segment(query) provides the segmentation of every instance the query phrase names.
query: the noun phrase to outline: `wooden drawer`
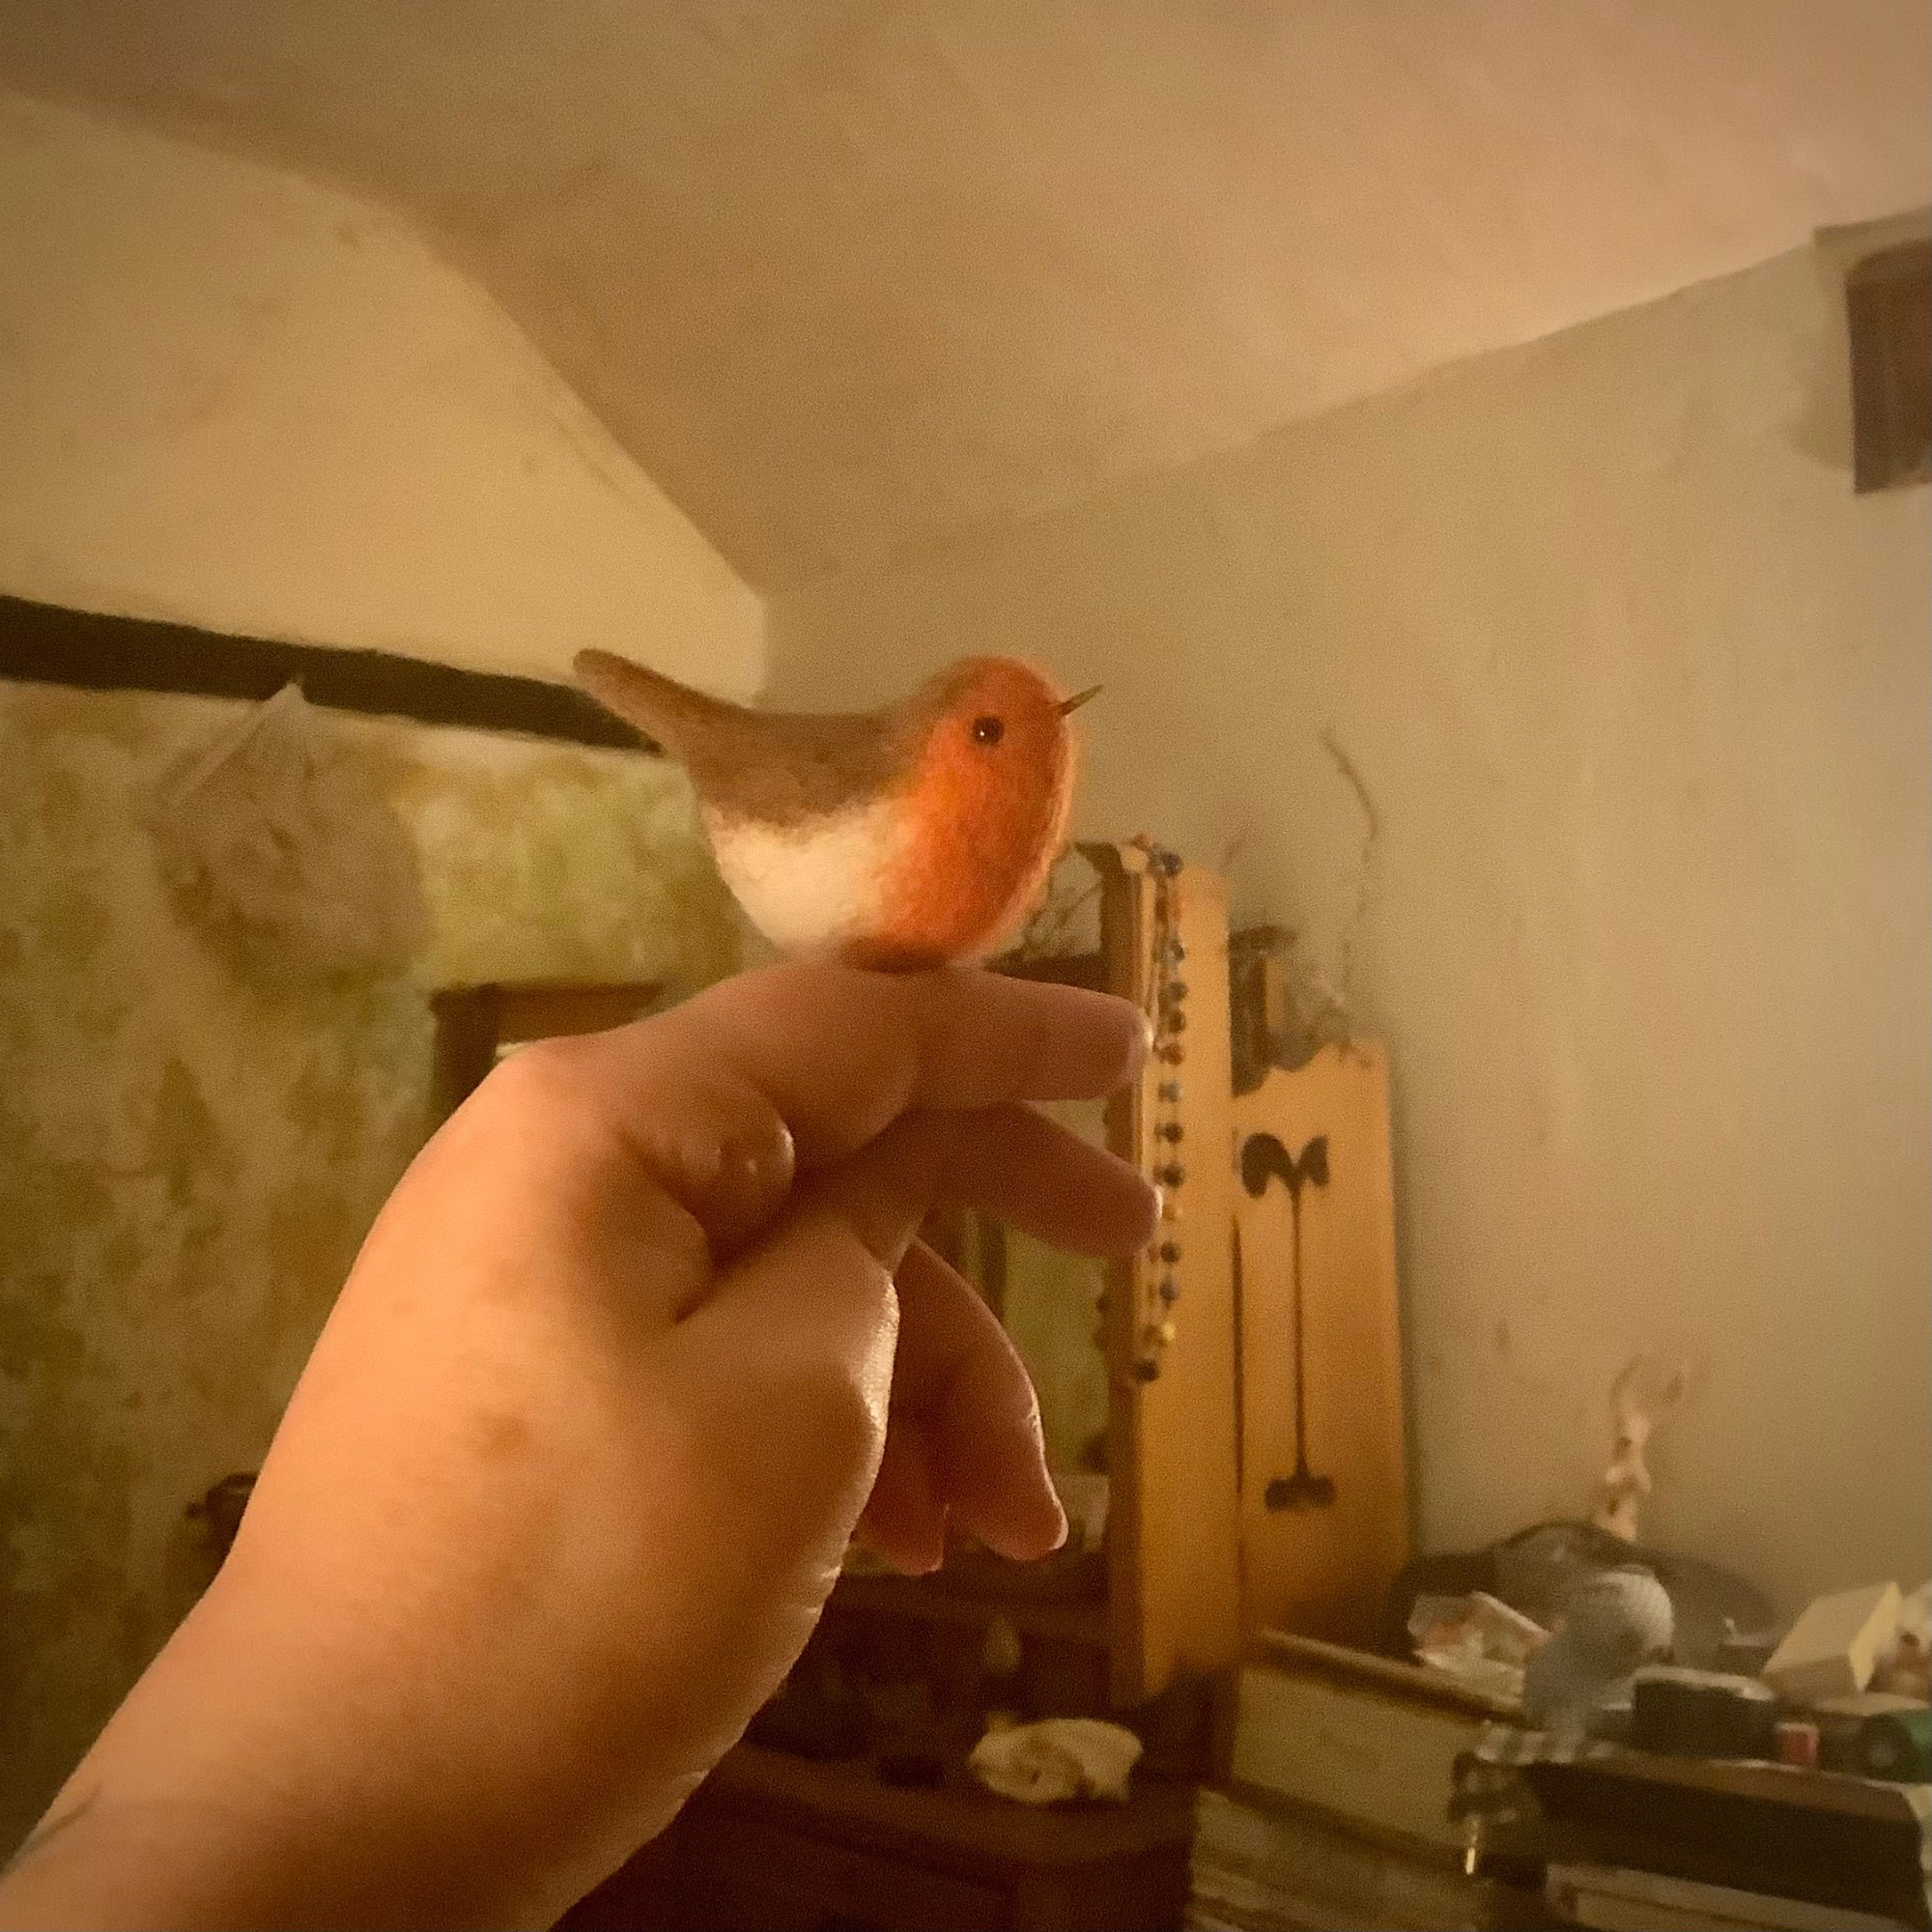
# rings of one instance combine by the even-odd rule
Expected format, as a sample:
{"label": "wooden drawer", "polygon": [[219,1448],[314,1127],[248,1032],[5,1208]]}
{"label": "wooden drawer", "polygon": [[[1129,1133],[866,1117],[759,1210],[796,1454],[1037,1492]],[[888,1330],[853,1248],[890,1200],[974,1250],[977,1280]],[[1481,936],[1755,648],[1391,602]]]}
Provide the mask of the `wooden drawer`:
{"label": "wooden drawer", "polygon": [[707,1818],[680,1836],[678,1890],[680,1912],[692,1932],[1005,1932],[1010,1921],[1009,1900],[1003,1891],[729,1814]]}

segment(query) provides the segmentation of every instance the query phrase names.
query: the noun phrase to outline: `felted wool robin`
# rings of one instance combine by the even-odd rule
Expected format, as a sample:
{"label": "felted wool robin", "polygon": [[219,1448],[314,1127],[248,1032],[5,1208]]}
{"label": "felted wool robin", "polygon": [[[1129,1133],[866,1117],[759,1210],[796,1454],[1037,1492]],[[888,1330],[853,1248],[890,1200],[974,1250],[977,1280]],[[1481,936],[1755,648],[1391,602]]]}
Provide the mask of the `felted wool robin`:
{"label": "felted wool robin", "polygon": [[611,653],[585,650],[574,660],[578,679],[600,703],[642,731],[684,765],[695,786],[719,869],[751,922],[779,951],[794,957],[829,957],[872,970],[910,971],[982,961],[1010,942],[1037,902],[1066,836],[1076,771],[1076,743],[1067,720],[1099,687],[1065,698],[1038,670],[1013,658],[973,657],[949,665],[903,700],[873,713],[832,715],[758,712],[709,696]]}

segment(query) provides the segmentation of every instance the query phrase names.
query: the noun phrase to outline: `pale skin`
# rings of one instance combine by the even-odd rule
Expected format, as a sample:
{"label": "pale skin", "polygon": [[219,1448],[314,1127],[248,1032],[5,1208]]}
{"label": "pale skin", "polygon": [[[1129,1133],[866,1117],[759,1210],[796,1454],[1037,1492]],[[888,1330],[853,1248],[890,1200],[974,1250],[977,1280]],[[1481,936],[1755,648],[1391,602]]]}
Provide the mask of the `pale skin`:
{"label": "pale skin", "polygon": [[1158,1203],[1135,1171],[1047,1123],[1025,1103],[1102,1096],[1132,1081],[1146,1053],[1146,1024],[1123,1001],[970,971],[887,978],[794,965],[735,979],[665,1015],[614,1033],[531,1048],[504,1063],[423,1152],[379,1216],[282,1421],[229,1562],[72,1776],[0,1887],[0,1928],[545,1927],[665,1825],[780,1683],[809,1637],[854,1532],[909,1571],[937,1563],[949,1520],[1016,1559],[1043,1556],[1065,1537],[1026,1371],[981,1302],[914,1236],[935,1203],[974,1205],[1077,1253],[1129,1255],[1152,1237]]}

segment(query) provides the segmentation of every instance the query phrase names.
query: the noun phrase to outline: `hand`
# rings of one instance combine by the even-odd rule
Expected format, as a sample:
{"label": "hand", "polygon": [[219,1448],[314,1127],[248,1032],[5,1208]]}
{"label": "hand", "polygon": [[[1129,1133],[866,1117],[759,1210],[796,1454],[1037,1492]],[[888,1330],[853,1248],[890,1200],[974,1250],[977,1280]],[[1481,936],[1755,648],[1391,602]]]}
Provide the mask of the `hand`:
{"label": "hand", "polygon": [[855,1528],[907,1569],[937,1562],[949,1518],[1014,1558],[1040,1556],[1064,1537],[1026,1372],[982,1302],[913,1236],[935,1203],[976,1206],[1076,1252],[1129,1254],[1152,1236],[1154,1194],[1132,1169],[1049,1123],[1023,1102],[1104,1095],[1135,1077],[1146,1027],[1122,1001],[974,972],[888,979],[826,967],[785,967],[730,980],[667,1014],[613,1033],[531,1046],[503,1064],[428,1145],[380,1215],[295,1393],[224,1570],[85,1760],[0,1895],[0,1923],[221,1926],[548,1924],[665,1825],[780,1683],[808,1639]]}

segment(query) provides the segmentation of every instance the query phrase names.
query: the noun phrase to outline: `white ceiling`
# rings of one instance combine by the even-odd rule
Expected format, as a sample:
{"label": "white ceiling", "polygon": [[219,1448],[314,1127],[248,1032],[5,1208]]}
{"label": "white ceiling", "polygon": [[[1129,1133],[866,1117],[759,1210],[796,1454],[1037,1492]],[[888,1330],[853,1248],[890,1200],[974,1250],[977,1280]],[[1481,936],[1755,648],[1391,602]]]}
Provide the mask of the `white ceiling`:
{"label": "white ceiling", "polygon": [[1932,13],[1922,0],[7,0],[0,7],[0,79],[276,161],[398,208],[486,283],[649,471],[753,583],[767,589],[1066,501],[1112,478],[1181,462],[1463,356],[1629,305],[1800,244],[1815,226],[1874,218],[1932,199]]}

